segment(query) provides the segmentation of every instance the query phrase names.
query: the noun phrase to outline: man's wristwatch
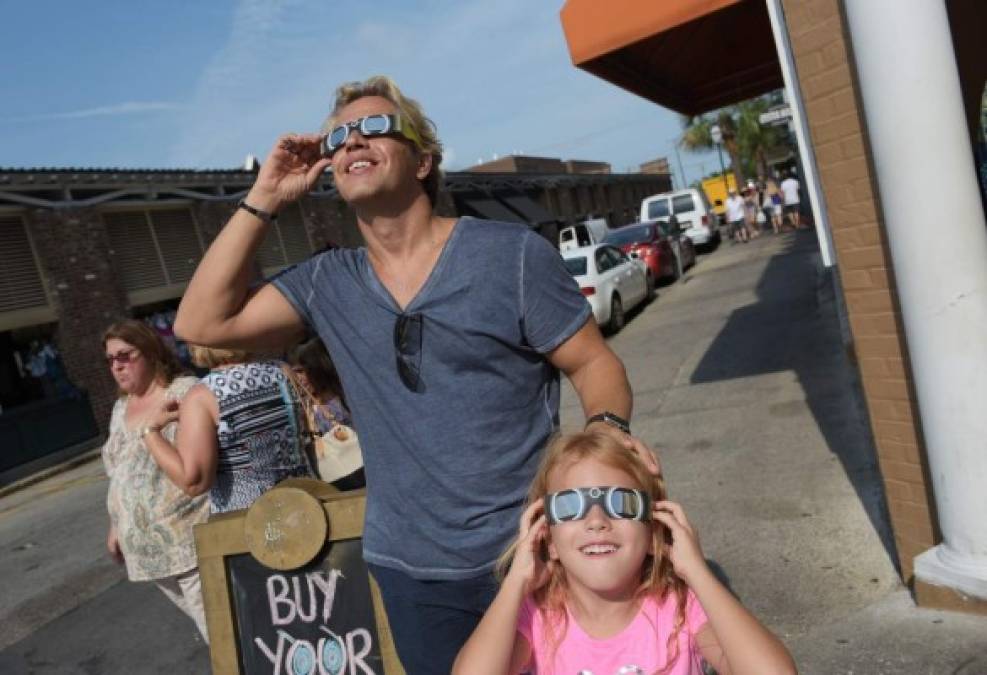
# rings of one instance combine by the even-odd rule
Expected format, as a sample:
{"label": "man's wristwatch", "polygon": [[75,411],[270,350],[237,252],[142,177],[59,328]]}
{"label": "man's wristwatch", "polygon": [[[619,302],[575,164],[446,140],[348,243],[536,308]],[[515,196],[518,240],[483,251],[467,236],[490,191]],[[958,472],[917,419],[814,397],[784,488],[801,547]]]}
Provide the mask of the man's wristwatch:
{"label": "man's wristwatch", "polygon": [[593,415],[586,420],[586,427],[595,422],[603,422],[616,428],[627,434],[630,434],[630,429],[629,422],[613,413],[607,411]]}

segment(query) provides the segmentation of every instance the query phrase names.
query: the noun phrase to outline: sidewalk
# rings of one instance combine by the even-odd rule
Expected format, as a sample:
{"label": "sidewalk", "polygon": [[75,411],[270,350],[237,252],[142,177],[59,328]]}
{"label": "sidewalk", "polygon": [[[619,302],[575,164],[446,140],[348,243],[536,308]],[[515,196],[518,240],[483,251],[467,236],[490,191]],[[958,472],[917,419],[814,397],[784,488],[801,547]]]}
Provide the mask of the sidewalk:
{"label": "sidewalk", "polygon": [[102,438],[91,443],[93,447],[56,464],[51,465],[4,485],[0,486],[0,499],[67,472],[79,466],[94,462],[100,458],[102,443]]}
{"label": "sidewalk", "polygon": [[[631,316],[627,327],[608,341],[625,363],[635,394],[634,433],[659,450],[671,497],[682,502],[716,571],[747,606],[786,641],[804,675],[867,674],[987,674],[987,618],[917,608],[900,582],[883,502],[882,488],[853,369],[846,360],[832,298],[820,287],[815,242],[811,232],[764,237],[748,245],[729,245],[705,256],[680,282],[659,288],[657,300]],[[40,658],[48,664],[32,672],[122,672],[119,664],[141,664],[136,672],[200,672],[207,655],[188,623],[152,586],[126,583],[105,556],[105,482],[100,461],[88,461],[61,473],[52,473],[25,490],[0,492],[0,530],[4,530],[4,577],[15,581],[0,606],[8,605],[16,624],[0,625],[11,645],[0,652],[1,672],[29,672],[4,667]],[[563,385],[562,423],[568,429],[581,428],[583,415],[570,387]],[[103,667],[71,669],[98,657]]]}
{"label": "sidewalk", "polygon": [[[705,553],[723,579],[749,608],[785,640],[803,673],[826,675],[837,673],[987,673],[987,618],[916,608],[907,589],[900,582],[883,499],[883,489],[854,369],[847,361],[832,296],[819,286],[818,252],[812,231],[762,237],[747,245],[725,245],[700,261],[681,283],[659,289],[659,298],[609,342],[624,360],[635,391],[634,432],[659,451],[672,499],[680,500],[700,532]],[[568,386],[563,399],[563,424],[577,427],[582,413]]]}

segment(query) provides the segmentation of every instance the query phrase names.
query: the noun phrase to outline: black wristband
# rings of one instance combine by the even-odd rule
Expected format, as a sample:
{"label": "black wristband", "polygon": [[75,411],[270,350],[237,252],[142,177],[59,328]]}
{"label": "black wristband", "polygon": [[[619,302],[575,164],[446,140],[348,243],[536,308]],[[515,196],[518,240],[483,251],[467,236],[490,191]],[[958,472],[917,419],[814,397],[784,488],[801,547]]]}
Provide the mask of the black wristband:
{"label": "black wristband", "polygon": [[277,213],[270,213],[256,208],[250,205],[242,198],[237,204],[237,209],[242,209],[253,215],[268,225],[275,223],[277,219]]}
{"label": "black wristband", "polygon": [[610,412],[604,412],[593,415],[586,420],[586,427],[595,422],[603,422],[612,426],[622,431],[627,434],[630,434],[630,427],[628,421]]}

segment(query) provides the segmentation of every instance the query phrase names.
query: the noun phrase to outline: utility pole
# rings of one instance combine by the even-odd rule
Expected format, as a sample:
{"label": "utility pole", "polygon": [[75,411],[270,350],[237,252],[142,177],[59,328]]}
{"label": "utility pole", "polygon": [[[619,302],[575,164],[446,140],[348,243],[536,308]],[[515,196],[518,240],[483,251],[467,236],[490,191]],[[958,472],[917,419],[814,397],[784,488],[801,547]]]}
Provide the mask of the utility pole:
{"label": "utility pole", "polygon": [[687,185],[679,151],[679,144],[677,138],[673,138],[672,141],[676,157],[679,170],[680,177],[682,182],[681,189],[684,189]]}
{"label": "utility pole", "polygon": [[722,143],[723,139],[722,132],[719,125],[715,124],[710,127],[711,138],[717,149],[720,167],[721,167],[721,175],[723,180],[726,194],[729,194],[729,185],[724,166],[722,155]]}

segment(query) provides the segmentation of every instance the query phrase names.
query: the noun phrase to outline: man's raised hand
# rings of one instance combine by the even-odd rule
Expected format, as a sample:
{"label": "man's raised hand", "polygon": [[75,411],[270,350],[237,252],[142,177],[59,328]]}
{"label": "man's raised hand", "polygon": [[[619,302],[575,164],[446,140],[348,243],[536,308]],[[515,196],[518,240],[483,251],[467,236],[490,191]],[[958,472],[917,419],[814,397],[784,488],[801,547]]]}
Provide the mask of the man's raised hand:
{"label": "man's raised hand", "polygon": [[253,207],[275,214],[283,205],[296,201],[312,189],[325,169],[331,165],[331,159],[322,156],[321,151],[322,134],[287,134],[278,138],[277,142],[261,166],[255,183],[246,201]]}

